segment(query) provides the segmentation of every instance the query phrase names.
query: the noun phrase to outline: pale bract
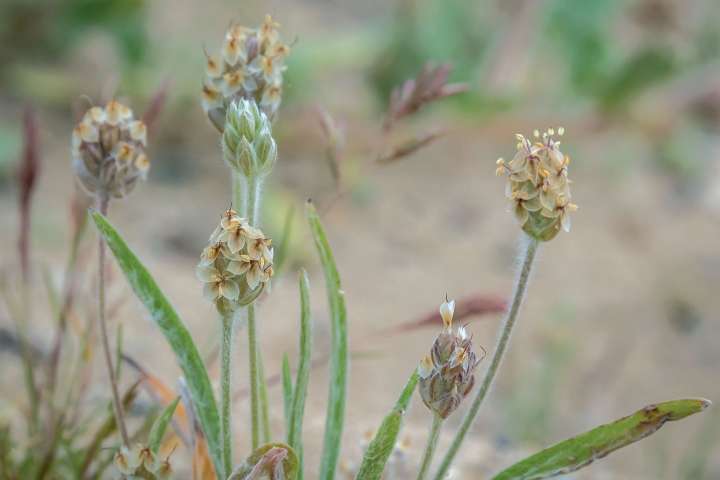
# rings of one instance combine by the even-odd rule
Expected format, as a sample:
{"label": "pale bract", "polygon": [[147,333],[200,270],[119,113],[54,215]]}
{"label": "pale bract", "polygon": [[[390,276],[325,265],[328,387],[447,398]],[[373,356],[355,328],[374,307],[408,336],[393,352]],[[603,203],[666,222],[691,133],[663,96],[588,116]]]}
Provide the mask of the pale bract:
{"label": "pale bract", "polygon": [[242,99],[252,100],[258,104],[260,108],[270,119],[274,118],[279,107],[282,95],[283,73],[286,69],[285,60],[289,54],[291,47],[281,42],[277,24],[268,14],[257,30],[235,24],[228,27],[219,55],[206,54],[207,63],[202,91],[202,105],[211,122],[221,132],[225,129],[226,111],[233,102]]}
{"label": "pale bract", "polygon": [[[511,203],[513,212],[526,233],[537,240],[548,241],[555,237],[560,230],[570,231],[570,213],[577,210],[577,206],[571,202],[570,183],[568,176],[568,166],[571,159],[560,151],[560,142],[554,139],[555,129],[549,129],[541,135],[537,129],[534,133],[536,141],[532,141],[520,134],[515,135],[518,141],[516,155],[508,162],[498,159],[496,173],[507,177],[508,181],[506,195]],[[558,130],[558,135],[564,135],[564,130],[561,126]]]}
{"label": "pale bract", "polygon": [[228,313],[255,300],[265,287],[273,274],[272,264],[273,254],[271,239],[265,237],[261,230],[249,225],[247,219],[242,218],[233,209],[229,209],[222,215],[220,223],[211,235],[208,246],[203,250],[196,271],[196,276],[203,284],[203,294],[206,299],[214,303],[221,313]]}
{"label": "pale bract", "polygon": [[99,194],[112,198],[121,198],[131,192],[139,181],[146,178],[150,165],[145,149],[147,144],[146,126],[142,121],[134,119],[132,110],[113,99],[103,107],[96,106],[89,109],[75,128],[72,135],[72,147],[73,169],[80,183],[89,194]]}

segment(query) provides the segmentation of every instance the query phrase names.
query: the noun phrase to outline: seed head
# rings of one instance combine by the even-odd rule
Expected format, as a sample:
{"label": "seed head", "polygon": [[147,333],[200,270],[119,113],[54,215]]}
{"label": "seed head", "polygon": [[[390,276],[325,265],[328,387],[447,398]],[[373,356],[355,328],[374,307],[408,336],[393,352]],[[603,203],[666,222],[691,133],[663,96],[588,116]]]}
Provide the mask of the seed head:
{"label": "seed head", "polygon": [[242,98],[256,101],[261,109],[270,119],[274,119],[281,100],[282,92],[282,74],[286,68],[284,62],[290,51],[290,47],[280,41],[278,29],[279,25],[268,14],[257,30],[235,24],[226,31],[225,38],[220,55],[206,55],[207,61],[206,74],[202,91],[202,102],[204,110],[215,127],[221,132],[225,129],[226,111],[232,101]]}
{"label": "seed head", "polygon": [[104,107],[93,107],[88,110],[73,131],[72,144],[73,169],[82,186],[90,193],[103,192],[110,197],[121,198],[130,193],[140,179],[145,179],[149,169],[150,163],[145,151],[147,141],[145,123],[134,119],[132,110],[113,99]]}
{"label": "seed head", "polygon": [[420,394],[426,406],[444,419],[448,417],[460,404],[469,393],[474,385],[474,371],[480,361],[472,350],[472,339],[464,327],[453,330],[452,321],[455,305],[454,301],[446,301],[440,307],[440,313],[443,320],[443,329],[434,341],[430,354],[424,357],[418,368]]}
{"label": "seed head", "polygon": [[266,176],[271,172],[277,159],[277,146],[272,134],[271,125],[265,113],[261,111],[253,100],[240,99],[229,104],[222,140],[223,155],[226,162],[232,169],[247,177],[254,176]]}
{"label": "seed head", "polygon": [[[571,197],[567,170],[571,159],[559,150],[560,142],[554,139],[555,129],[550,129],[541,135],[536,129],[534,135],[538,141],[532,142],[521,134],[517,134],[517,152],[511,161],[506,163],[502,158],[497,161],[496,175],[505,175],[508,179],[506,194],[512,203],[512,208],[524,231],[536,240],[547,241],[555,237],[561,228],[570,232],[570,213],[577,210],[577,205],[570,202]],[[558,135],[564,135],[564,128],[560,127],[557,131]]]}
{"label": "seed head", "polygon": [[142,445],[137,444],[130,448],[123,446],[115,453],[114,460],[115,466],[122,475],[134,475],[143,463],[144,457],[143,451],[145,450]]}
{"label": "seed head", "polygon": [[273,275],[273,252],[270,239],[265,237],[262,231],[249,225],[246,219],[242,218],[233,210],[229,209],[223,215],[220,223],[210,237],[208,246],[203,250],[196,272],[199,280],[203,282],[204,296],[215,304],[220,313],[229,313],[244,305],[251,303],[257,298]]}

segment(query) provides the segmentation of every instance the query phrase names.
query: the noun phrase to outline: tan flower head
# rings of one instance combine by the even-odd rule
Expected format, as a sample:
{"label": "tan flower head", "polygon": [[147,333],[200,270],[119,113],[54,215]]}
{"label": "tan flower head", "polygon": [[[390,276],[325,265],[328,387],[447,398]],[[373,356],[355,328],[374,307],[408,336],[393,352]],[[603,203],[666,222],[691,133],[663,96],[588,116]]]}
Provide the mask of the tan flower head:
{"label": "tan flower head", "polygon": [[446,301],[439,308],[443,323],[443,329],[434,341],[430,354],[424,357],[418,368],[420,394],[426,406],[443,418],[447,418],[460,404],[463,399],[468,395],[474,384],[474,371],[479,361],[472,349],[472,338],[464,327],[453,330],[452,321],[455,305],[454,301]]}
{"label": "tan flower head", "polygon": [[242,98],[255,101],[270,119],[274,118],[281,100],[282,88],[282,74],[286,68],[284,62],[290,51],[290,47],[281,42],[278,30],[279,24],[268,15],[258,29],[254,29],[232,24],[226,32],[220,55],[206,55],[207,62],[205,78],[202,91],[202,102],[204,110],[213,124],[221,133],[224,129],[227,107],[234,101]]}
{"label": "tan flower head", "polygon": [[220,312],[230,312],[255,300],[273,275],[272,265],[273,259],[273,252],[270,239],[265,237],[262,231],[249,225],[246,219],[242,218],[234,210],[229,209],[222,215],[220,223],[211,236],[209,244],[202,252],[196,271],[197,278],[203,283],[203,293],[208,300],[214,303]]}
{"label": "tan flower head", "polygon": [[114,464],[118,471],[123,475],[134,475],[143,463],[143,445],[137,444],[130,448],[123,446],[115,453],[114,460]]}
{"label": "tan flower head", "polygon": [[123,198],[133,189],[139,180],[146,178],[150,163],[145,152],[147,141],[146,125],[141,121],[134,119],[132,110],[113,99],[104,107],[93,107],[87,111],[72,133],[72,146],[73,168],[82,186],[90,193],[102,192],[113,198]]}
{"label": "tan flower head", "polygon": [[[534,136],[536,140],[532,142],[521,134],[517,134],[517,152],[510,162],[498,159],[496,173],[508,177],[506,195],[511,202],[513,211],[525,232],[538,240],[547,241],[555,237],[560,230],[570,231],[570,213],[578,209],[571,201],[568,174],[569,157],[560,152],[560,142],[554,139],[555,129],[549,129],[541,135],[536,129]],[[564,130],[561,126],[557,132],[559,136],[564,135]]]}

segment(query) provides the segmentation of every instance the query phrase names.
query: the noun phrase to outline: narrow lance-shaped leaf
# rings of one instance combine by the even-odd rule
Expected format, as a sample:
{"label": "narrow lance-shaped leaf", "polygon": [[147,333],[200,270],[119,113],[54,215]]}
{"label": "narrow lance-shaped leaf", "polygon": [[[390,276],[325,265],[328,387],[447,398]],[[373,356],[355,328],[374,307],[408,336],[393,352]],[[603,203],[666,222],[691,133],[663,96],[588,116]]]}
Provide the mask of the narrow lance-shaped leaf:
{"label": "narrow lance-shaped leaf", "polygon": [[406,411],[418,381],[418,376],[417,372],[413,372],[391,412],[385,417],[374,437],[367,448],[361,465],[355,480],[379,480],[381,477],[387,462],[396,444],[405,411]]}
{"label": "narrow lance-shaped leaf", "polygon": [[306,214],[315,244],[323,267],[325,278],[331,317],[331,338],[330,381],[323,449],[319,479],[324,480],[333,480],[339,459],[340,447],[344,421],[348,362],[347,317],[344,292],[341,287],[340,279],[330,246],[316,210],[312,203],[308,201],[306,209]]}
{"label": "narrow lance-shaped leaf", "polygon": [[301,308],[301,318],[299,363],[292,399],[290,426],[288,433],[288,443],[297,453],[300,465],[298,479],[303,480],[303,446],[302,441],[303,421],[309,378],[312,367],[312,320],[310,302],[308,277],[305,271],[301,270],[299,277],[299,285]]}
{"label": "narrow lance-shaped leaf", "polygon": [[539,452],[512,466],[495,476],[493,480],[537,480],[570,473],[591,464],[594,460],[602,458],[616,450],[640,440],[654,433],[668,421],[675,421],[702,411],[711,404],[707,399],[684,399],[647,406],[631,415],[605,425],[600,426],[580,435],[564,441]]}
{"label": "narrow lance-shaped leaf", "polygon": [[291,374],[291,369],[287,353],[283,354],[282,369],[282,377],[283,399],[286,433],[289,437],[291,414],[291,409],[293,392],[293,388]]}
{"label": "narrow lance-shaped leaf", "polygon": [[220,421],[212,386],[206,369],[196,346],[188,330],[154,280],[148,271],[105,217],[97,212],[93,212],[92,217],[99,231],[102,235],[136,295],[149,311],[152,319],[160,329],[174,352],[179,365],[187,381],[188,387],[200,424],[205,435],[213,462],[217,471],[222,471],[220,451]]}
{"label": "narrow lance-shaped leaf", "polygon": [[157,455],[163,438],[167,428],[172,418],[181,397],[178,396],[171,404],[166,407],[153,424],[148,437],[148,445],[153,454]]}

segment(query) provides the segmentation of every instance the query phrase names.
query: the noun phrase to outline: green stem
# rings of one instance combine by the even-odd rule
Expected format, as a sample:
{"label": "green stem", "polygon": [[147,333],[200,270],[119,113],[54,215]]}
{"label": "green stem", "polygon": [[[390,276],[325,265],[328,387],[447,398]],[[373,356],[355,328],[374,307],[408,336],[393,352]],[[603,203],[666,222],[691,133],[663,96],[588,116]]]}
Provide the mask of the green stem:
{"label": "green stem", "polygon": [[251,443],[253,451],[259,447],[260,437],[260,423],[258,370],[257,361],[258,357],[257,352],[257,343],[254,304],[247,305],[247,320],[249,364],[250,396],[251,426]]}
{"label": "green stem", "polygon": [[437,444],[440,430],[443,420],[436,412],[433,416],[433,420],[427,444],[424,452],[420,469],[417,480],[424,480],[428,473]]}
{"label": "green stem", "polygon": [[252,226],[259,227],[260,220],[261,197],[264,178],[260,176],[249,177],[247,186],[248,196],[247,209],[248,221]]}
{"label": "green stem", "polygon": [[259,398],[261,410],[261,441],[268,444],[271,440],[268,393],[267,384],[264,380],[265,378],[263,359],[259,348],[257,351],[258,355],[258,380]]}
{"label": "green stem", "polygon": [[[248,317],[248,332],[250,363],[252,421],[253,449],[257,448],[261,439],[264,443],[270,441],[269,422],[269,411],[267,393],[267,388],[264,377],[262,356],[258,343],[258,333],[255,318],[255,307],[253,303],[247,307]],[[260,219],[262,186],[265,178],[261,176],[254,176],[246,179],[247,201],[247,210],[248,222],[255,227],[259,227]]]}
{"label": "green stem", "polygon": [[232,205],[241,217],[247,217],[248,193],[248,181],[243,175],[233,172],[232,183]]}
{"label": "green stem", "polygon": [[223,478],[227,478],[232,471],[232,444],[231,399],[231,374],[232,334],[232,326],[233,324],[232,315],[223,315],[222,322],[221,365],[221,421],[222,443],[222,457],[224,472]]}
{"label": "green stem", "polygon": [[533,263],[539,244],[538,240],[524,236],[525,240],[523,259],[521,267],[517,277],[512,302],[501,327],[500,333],[494,353],[482,383],[450,447],[444,457],[442,463],[435,476],[435,480],[442,480],[447,473],[453,460],[458,452],[465,437],[477,414],[482,403],[491,387],[509,343],[510,337],[526,292]]}
{"label": "green stem", "polygon": [[[118,391],[117,381],[111,355],[107,329],[107,324],[105,316],[105,276],[104,272],[105,258],[105,241],[100,234],[98,242],[98,319],[100,330],[102,347],[111,387],[112,397],[112,402],[117,425],[124,445],[129,447],[129,438],[124,420],[122,405]],[[98,192],[97,197],[98,209],[103,216],[107,216],[107,212],[109,200],[107,193],[103,192]]]}

